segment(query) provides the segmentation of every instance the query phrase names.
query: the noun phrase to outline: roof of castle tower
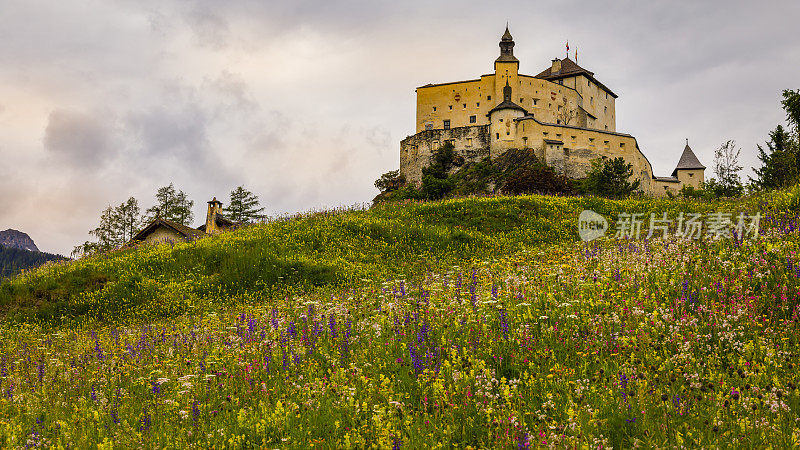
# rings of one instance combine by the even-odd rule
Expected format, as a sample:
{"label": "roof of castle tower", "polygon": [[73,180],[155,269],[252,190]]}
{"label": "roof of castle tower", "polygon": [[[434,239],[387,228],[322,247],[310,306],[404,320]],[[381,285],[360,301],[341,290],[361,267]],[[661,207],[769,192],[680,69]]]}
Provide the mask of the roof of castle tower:
{"label": "roof of castle tower", "polygon": [[557,72],[552,72],[552,65],[534,77],[551,81],[554,81],[559,79],[581,75],[585,76],[611,95],[615,98],[619,97],[594,77],[594,73],[580,66],[569,58],[561,59],[561,70]]}
{"label": "roof of castle tower", "polygon": [[504,33],[501,39],[503,41],[512,41],[513,39],[509,31],[508,25],[507,25]]}
{"label": "roof of castle tower", "polygon": [[705,169],[706,167],[702,165],[692,150],[687,143],[676,167],[672,173],[672,176],[676,176],[678,170]]}
{"label": "roof of castle tower", "polygon": [[510,100],[505,100],[490,110],[487,114],[488,115],[495,111],[503,109],[514,109],[522,111],[526,115],[528,114],[527,110]]}

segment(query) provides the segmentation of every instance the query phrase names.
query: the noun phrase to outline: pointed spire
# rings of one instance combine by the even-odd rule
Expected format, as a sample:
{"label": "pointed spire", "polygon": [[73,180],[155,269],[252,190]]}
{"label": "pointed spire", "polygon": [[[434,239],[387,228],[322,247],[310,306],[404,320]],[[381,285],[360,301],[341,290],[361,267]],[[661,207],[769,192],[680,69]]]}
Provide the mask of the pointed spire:
{"label": "pointed spire", "polygon": [[501,39],[503,42],[513,41],[513,38],[510,33],[508,26],[508,21],[504,33]]}

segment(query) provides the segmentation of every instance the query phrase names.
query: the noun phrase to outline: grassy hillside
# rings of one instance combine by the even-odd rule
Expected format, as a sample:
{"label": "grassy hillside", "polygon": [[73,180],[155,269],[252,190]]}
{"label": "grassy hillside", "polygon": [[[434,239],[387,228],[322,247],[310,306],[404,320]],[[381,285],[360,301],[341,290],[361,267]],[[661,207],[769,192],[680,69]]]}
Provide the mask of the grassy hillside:
{"label": "grassy hillside", "polygon": [[[5,319],[0,325],[0,447],[234,448],[419,448],[437,445],[459,448],[603,447],[786,448],[800,446],[800,380],[796,368],[800,363],[800,192],[799,188],[733,202],[704,203],[647,199],[616,202],[593,199],[529,197],[454,200],[427,204],[394,204],[371,210],[320,214],[255,227],[188,244],[127,251],[30,272],[2,284],[0,291]],[[619,212],[651,212],[726,211],[765,214],[757,239],[619,241],[602,239],[587,245],[576,239],[577,215],[586,207],[611,219]]]}
{"label": "grassy hillside", "polygon": [[[457,199],[439,203],[411,203],[383,205],[368,211],[347,211],[313,214],[305,217],[255,226],[217,237],[190,243],[120,251],[99,257],[33,271],[0,285],[0,313],[8,319],[58,324],[86,320],[104,322],[172,316],[184,312],[206,310],[216,304],[237,301],[257,301],[324,288],[337,288],[360,283],[364,280],[381,281],[404,275],[420,278],[427,269],[512,254],[526,249],[577,240],[577,217],[583,209],[593,209],[612,220],[618,212],[707,211],[713,206],[706,203],[644,199],[619,202],[590,198],[512,197]],[[723,204],[726,209],[738,206]]]}

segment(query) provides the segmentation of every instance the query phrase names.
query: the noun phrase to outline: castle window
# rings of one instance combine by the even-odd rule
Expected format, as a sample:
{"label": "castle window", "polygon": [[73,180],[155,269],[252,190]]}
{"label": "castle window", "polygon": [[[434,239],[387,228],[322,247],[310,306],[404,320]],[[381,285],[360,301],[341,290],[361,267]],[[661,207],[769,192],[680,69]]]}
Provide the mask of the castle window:
{"label": "castle window", "polygon": [[508,132],[505,134],[510,135],[510,131],[506,131]]}
{"label": "castle window", "polygon": [[604,149],[606,150],[610,150],[610,148],[609,141],[604,141]]}
{"label": "castle window", "polygon": [[533,99],[533,105],[536,106],[538,101],[538,99]]}
{"label": "castle window", "polygon": [[469,123],[476,123],[477,116],[475,115],[473,115],[469,117]]}
{"label": "castle window", "polygon": [[620,143],[620,148],[625,148],[625,143]]}
{"label": "castle window", "polygon": [[466,141],[466,145],[467,147],[471,147],[472,145],[472,138],[467,138]]}
{"label": "castle window", "polygon": [[563,85],[563,79],[560,79],[559,82],[559,84]]}
{"label": "castle window", "polygon": [[543,132],[543,136],[546,136],[544,137],[548,136],[549,133],[547,132]]}
{"label": "castle window", "polygon": [[435,112],[437,111],[437,107],[434,106],[433,109],[434,113]]}
{"label": "castle window", "polygon": [[503,122],[503,118],[500,118],[499,121],[502,122]]}
{"label": "castle window", "polygon": [[496,133],[496,139],[499,139],[499,133]]}
{"label": "castle window", "polygon": [[491,95],[487,95],[487,100],[491,100]]}
{"label": "castle window", "polygon": [[608,128],[608,125],[605,125],[605,129],[607,132]]}
{"label": "castle window", "polygon": [[453,106],[451,105],[449,105],[449,109],[452,110],[453,108]]}
{"label": "castle window", "polygon": [[439,142],[438,140],[434,140],[433,142],[433,146],[434,148],[438,148],[439,146]]}
{"label": "castle window", "polygon": [[444,119],[443,124],[444,129],[450,129],[450,120],[445,120]]}
{"label": "castle window", "polygon": [[527,137],[523,137],[523,146],[526,147],[527,147],[527,139],[528,139]]}
{"label": "castle window", "polygon": [[693,177],[693,173],[688,173],[689,178],[690,177]]}
{"label": "castle window", "polygon": [[557,121],[557,124],[561,124],[561,120],[559,118]]}
{"label": "castle window", "polygon": [[563,136],[562,135],[557,133],[556,136],[557,139],[559,139]]}
{"label": "castle window", "polygon": [[604,106],[604,114],[607,114],[607,106]]}
{"label": "castle window", "polygon": [[478,101],[476,104],[476,107],[480,107],[480,103]]}
{"label": "castle window", "polygon": [[593,105],[593,97],[590,97],[590,105]]}
{"label": "castle window", "polygon": [[463,108],[466,109],[467,108],[467,104],[465,104],[467,103],[463,104]]}
{"label": "castle window", "polygon": [[524,99],[522,98],[520,98],[520,103],[524,103]]}

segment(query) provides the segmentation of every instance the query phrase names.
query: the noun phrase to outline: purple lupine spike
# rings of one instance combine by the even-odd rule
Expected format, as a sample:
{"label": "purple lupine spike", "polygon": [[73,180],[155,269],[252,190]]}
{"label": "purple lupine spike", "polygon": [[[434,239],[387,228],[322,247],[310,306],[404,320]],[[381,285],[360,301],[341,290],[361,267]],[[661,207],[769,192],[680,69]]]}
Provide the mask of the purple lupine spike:
{"label": "purple lupine spike", "polygon": [[522,433],[518,441],[518,450],[526,450],[530,449],[530,446],[529,437],[528,433]]}
{"label": "purple lupine spike", "polygon": [[500,320],[501,327],[503,334],[505,340],[508,340],[508,324],[506,310],[503,308],[499,310]]}
{"label": "purple lupine spike", "polygon": [[330,314],[328,323],[330,332],[331,333],[331,337],[335,339],[337,337],[336,326],[336,321],[334,316]]}

